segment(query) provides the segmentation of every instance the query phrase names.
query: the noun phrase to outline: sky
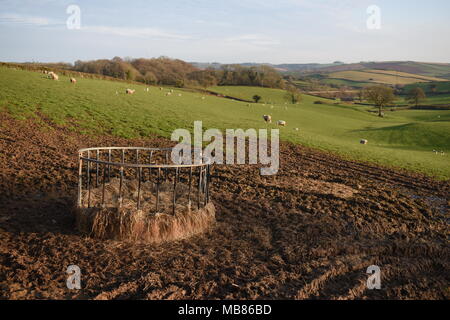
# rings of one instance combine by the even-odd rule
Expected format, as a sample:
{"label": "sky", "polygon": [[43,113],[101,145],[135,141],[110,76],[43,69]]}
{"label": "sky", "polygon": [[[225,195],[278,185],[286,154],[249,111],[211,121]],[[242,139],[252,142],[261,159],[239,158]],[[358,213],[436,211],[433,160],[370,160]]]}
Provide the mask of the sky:
{"label": "sky", "polygon": [[446,0],[286,0],[131,0],[127,1],[111,0],[0,0],[0,61],[29,62],[68,62],[118,57],[148,58],[166,56],[192,62],[241,63],[245,62],[268,63],[319,63],[373,61],[397,61],[401,60],[450,63],[450,1]]}

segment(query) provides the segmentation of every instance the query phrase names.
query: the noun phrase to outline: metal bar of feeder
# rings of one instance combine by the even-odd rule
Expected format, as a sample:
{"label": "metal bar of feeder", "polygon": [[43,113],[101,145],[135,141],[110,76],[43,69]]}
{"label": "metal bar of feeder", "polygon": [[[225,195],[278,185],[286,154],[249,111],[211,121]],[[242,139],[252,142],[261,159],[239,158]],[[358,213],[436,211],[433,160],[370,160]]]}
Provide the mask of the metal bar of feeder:
{"label": "metal bar of feeder", "polygon": [[[140,150],[136,149],[136,164],[139,165],[139,151]],[[138,172],[136,172],[136,178],[138,178]]]}
{"label": "metal bar of feeder", "polygon": [[190,167],[189,180],[189,184],[188,199],[189,211],[191,207],[191,197],[192,181],[192,175],[193,171],[192,167]]}
{"label": "metal bar of feeder", "polygon": [[199,167],[199,179],[197,193],[197,206],[199,210],[200,208],[200,197],[202,182],[202,169],[203,168]]}
{"label": "metal bar of feeder", "polygon": [[[111,165],[108,165],[108,181],[110,181],[111,177],[110,172],[111,174]],[[111,163],[111,149],[109,149],[108,152],[108,162]]]}
{"label": "metal bar of feeder", "polygon": [[209,198],[208,200],[209,194],[209,185],[210,181],[209,166],[208,164],[205,168],[206,172],[205,177],[206,175],[206,179],[205,196],[205,205],[209,202]]}
{"label": "metal bar of feeder", "polygon": [[102,184],[103,182],[102,189],[102,207],[104,206],[105,202],[105,184],[106,174],[106,170],[107,166],[105,164],[104,166],[103,171],[103,175]]}
{"label": "metal bar of feeder", "polygon": [[[98,187],[98,183],[99,169],[99,163],[97,162],[96,167],[96,187]],[[97,161],[98,161],[99,161],[100,151],[98,150],[97,149],[96,156]]]}
{"label": "metal bar of feeder", "polygon": [[[91,175],[90,165],[90,161],[88,160],[87,163],[87,175],[88,193],[88,208],[90,208],[91,189],[90,181]],[[88,158],[89,160],[90,158],[90,151],[88,151]]]}
{"label": "metal bar of feeder", "polygon": [[123,166],[121,166],[120,169],[120,174],[119,191],[119,200],[118,198],[119,203],[119,207],[121,207],[123,203],[122,187],[123,185]]}
{"label": "metal bar of feeder", "polygon": [[82,157],[82,153],[79,153],[79,162],[78,179],[79,177],[78,186],[78,207],[80,207],[81,209],[82,203],[82,170],[83,160],[81,159]]}
{"label": "metal bar of feeder", "polygon": [[172,212],[174,216],[175,215],[176,201],[176,189],[178,177],[178,172],[179,174],[178,170],[180,169],[176,168],[174,180],[173,198],[173,208]]}
{"label": "metal bar of feeder", "polygon": [[[153,151],[151,151],[150,154],[149,164],[150,164],[152,163]],[[151,175],[152,171],[151,167],[149,167],[149,180],[151,179]],[[154,186],[154,183],[153,184]]]}
{"label": "metal bar of feeder", "polygon": [[161,172],[161,168],[158,168],[158,173],[156,181],[156,213],[158,212],[159,208],[159,192],[160,180]]}
{"label": "metal bar of feeder", "polygon": [[138,185],[137,202],[137,208],[139,211],[140,207],[140,201],[141,185],[141,169],[140,167],[137,171],[138,177]]}

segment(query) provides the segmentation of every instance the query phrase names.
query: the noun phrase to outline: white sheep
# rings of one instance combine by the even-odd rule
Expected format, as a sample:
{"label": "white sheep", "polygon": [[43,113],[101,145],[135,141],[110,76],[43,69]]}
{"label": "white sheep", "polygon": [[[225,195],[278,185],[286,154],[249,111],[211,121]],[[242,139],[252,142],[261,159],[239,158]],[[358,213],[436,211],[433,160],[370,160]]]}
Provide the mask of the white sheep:
{"label": "white sheep", "polygon": [[367,145],[368,144],[368,140],[364,139],[361,139],[360,142],[360,144]]}
{"label": "white sheep", "polygon": [[77,80],[74,78],[70,78],[70,82],[76,84]]}
{"label": "white sheep", "polygon": [[263,115],[263,118],[266,123],[272,123],[272,117],[269,115]]}
{"label": "white sheep", "polygon": [[59,80],[59,76],[55,73],[52,71],[48,73],[50,79],[57,80]]}
{"label": "white sheep", "polygon": [[126,94],[134,94],[135,93],[135,89],[126,89]]}
{"label": "white sheep", "polygon": [[286,121],[282,120],[278,120],[277,124],[280,126],[286,126],[287,125]]}

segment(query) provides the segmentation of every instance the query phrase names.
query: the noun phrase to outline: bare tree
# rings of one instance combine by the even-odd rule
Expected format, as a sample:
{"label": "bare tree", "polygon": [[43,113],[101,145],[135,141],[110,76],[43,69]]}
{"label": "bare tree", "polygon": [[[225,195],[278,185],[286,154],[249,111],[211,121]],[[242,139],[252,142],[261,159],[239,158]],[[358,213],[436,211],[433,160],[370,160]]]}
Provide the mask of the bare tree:
{"label": "bare tree", "polygon": [[288,86],[286,89],[287,93],[286,94],[286,99],[292,103],[293,104],[295,104],[301,101],[302,100],[302,96],[300,90],[294,86]]}
{"label": "bare tree", "polygon": [[380,85],[372,86],[365,89],[364,96],[368,101],[372,103],[379,108],[379,117],[383,117],[383,107],[394,101],[395,97],[394,93],[392,88],[386,86]]}
{"label": "bare tree", "polygon": [[407,100],[415,104],[416,108],[418,106],[419,102],[424,100],[426,97],[425,93],[422,88],[418,87],[417,87],[410,90],[406,98]]}

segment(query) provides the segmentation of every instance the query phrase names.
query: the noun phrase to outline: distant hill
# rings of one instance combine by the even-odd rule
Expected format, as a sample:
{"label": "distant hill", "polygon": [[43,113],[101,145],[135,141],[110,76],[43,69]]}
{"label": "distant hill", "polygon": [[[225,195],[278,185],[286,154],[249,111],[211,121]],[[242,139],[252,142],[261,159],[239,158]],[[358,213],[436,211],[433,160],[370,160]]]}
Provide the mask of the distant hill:
{"label": "distant hill", "polygon": [[[388,61],[384,62],[363,62],[347,64],[341,62],[337,62],[328,64],[311,63],[305,64],[273,64],[243,63],[239,65],[247,66],[268,65],[283,73],[296,73],[300,74],[317,73],[329,73],[345,71],[355,71],[369,69],[395,71],[423,76],[442,78],[450,80],[450,63],[432,63],[408,61]],[[195,62],[190,64],[192,64],[198,68],[203,69],[209,68],[218,69],[223,65],[219,63],[197,63]]]}

